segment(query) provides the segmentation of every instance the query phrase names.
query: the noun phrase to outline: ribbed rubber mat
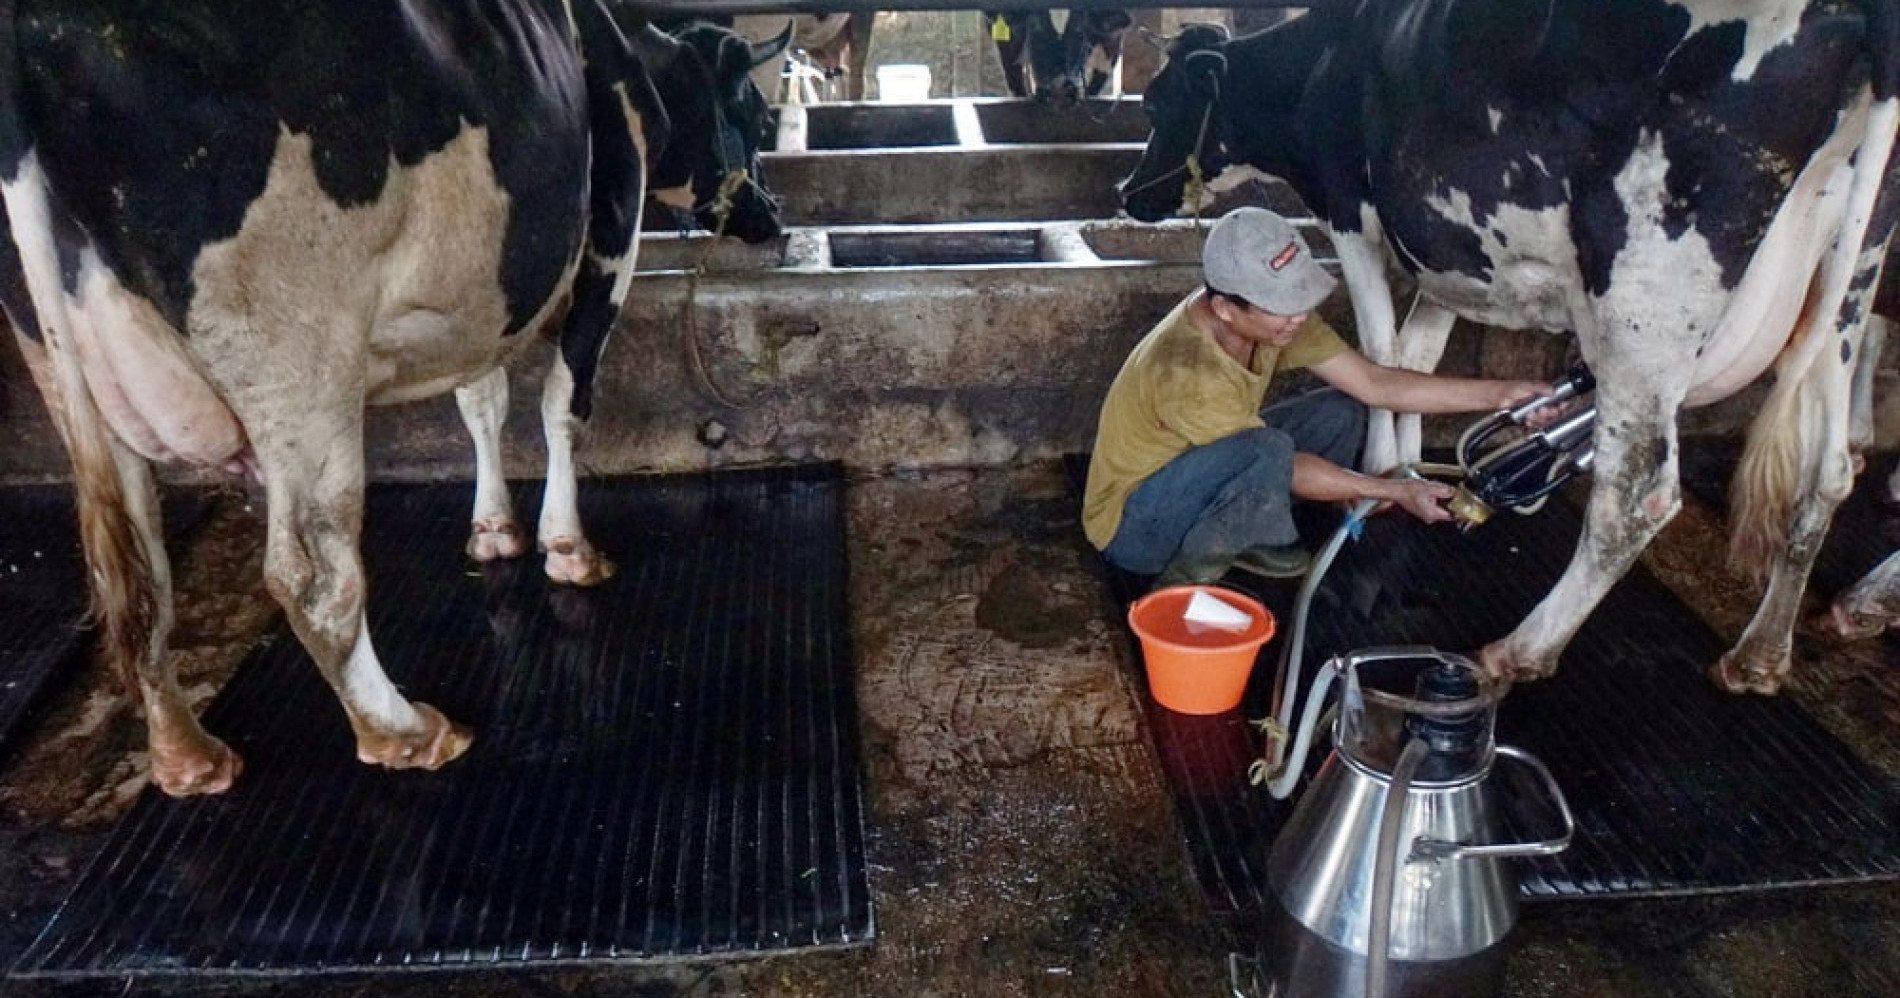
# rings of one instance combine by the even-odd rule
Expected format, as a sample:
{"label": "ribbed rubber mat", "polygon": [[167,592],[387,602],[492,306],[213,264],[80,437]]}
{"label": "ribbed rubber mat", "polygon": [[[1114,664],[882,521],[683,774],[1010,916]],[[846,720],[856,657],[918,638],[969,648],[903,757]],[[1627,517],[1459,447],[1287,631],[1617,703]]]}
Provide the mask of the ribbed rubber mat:
{"label": "ribbed rubber mat", "polygon": [[[11,486],[0,490],[0,694],[0,749],[6,746],[36,700],[68,663],[76,662],[89,648],[84,619],[88,598],[82,550],[78,534],[73,491],[70,485]],[[183,492],[167,494],[162,502],[167,539],[174,547],[189,535],[210,508],[210,500]]]}
{"label": "ribbed rubber mat", "polygon": [[[1876,772],[1789,700],[1718,694],[1701,673],[1727,646],[1672,593],[1640,565],[1615,587],[1572,642],[1554,679],[1517,687],[1499,711],[1499,740],[1531,751],[1547,764],[1565,791],[1579,823],[1573,846],[1560,856],[1523,863],[1522,889],[1529,898],[1662,896],[1900,878],[1900,784]],[[1309,622],[1305,673],[1335,654],[1377,645],[1422,644],[1468,653],[1514,626],[1561,574],[1581,529],[1578,510],[1556,498],[1535,516],[1501,516],[1468,535],[1390,514],[1375,517],[1335,561],[1316,595]],[[1263,651],[1240,710],[1206,718],[1177,714],[1149,702],[1147,709],[1198,880],[1211,907],[1222,915],[1252,911],[1266,899],[1265,851],[1293,808],[1247,785],[1245,769],[1260,747],[1246,719],[1265,716],[1285,628]],[[1525,818],[1512,833],[1533,838],[1547,826],[1535,793],[1502,765],[1498,770]],[[1228,578],[1265,600],[1284,625],[1291,621],[1295,584],[1248,585],[1254,578],[1237,573]],[[1124,605],[1143,581],[1111,572],[1111,588]]]}
{"label": "ribbed rubber mat", "polygon": [[[622,574],[595,590],[551,586],[535,557],[474,569],[461,559],[472,495],[468,485],[373,487],[365,520],[372,631],[388,670],[406,692],[475,727],[470,753],[437,773],[389,772],[357,764],[344,715],[298,644],[283,630],[246,664],[206,712],[206,725],[244,753],[248,765],[236,790],[221,798],[175,801],[148,790],[125,818],[14,971],[27,976],[235,973],[703,958],[866,943],[874,933],[865,867],[851,662],[847,644],[841,482],[835,467],[588,482],[581,491],[586,522]],[[534,523],[539,489],[516,487],[524,523]]]}

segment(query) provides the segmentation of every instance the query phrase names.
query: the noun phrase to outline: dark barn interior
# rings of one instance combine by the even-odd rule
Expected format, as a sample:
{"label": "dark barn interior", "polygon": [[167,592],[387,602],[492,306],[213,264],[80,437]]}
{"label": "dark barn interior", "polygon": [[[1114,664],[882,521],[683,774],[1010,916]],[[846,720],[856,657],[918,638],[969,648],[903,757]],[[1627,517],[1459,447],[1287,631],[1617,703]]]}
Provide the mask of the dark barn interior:
{"label": "dark barn interior", "polygon": [[[1261,994],[1267,854],[1292,808],[1247,783],[1298,600],[1298,583],[1229,575],[1279,621],[1236,709],[1197,717],[1155,703],[1127,609],[1147,583],[1110,568],[1081,533],[1081,489],[1102,395],[1134,342],[1198,282],[1207,221],[1246,203],[1295,217],[1336,273],[1335,248],[1287,185],[1257,180],[1222,193],[1200,215],[1144,225],[1122,214],[1115,184],[1133,169],[1150,131],[1138,96],[1160,53],[1130,40],[1120,95],[1067,107],[945,88],[949,63],[910,45],[887,13],[871,62],[937,65],[930,98],[777,105],[761,169],[783,207],[784,233],[754,246],[678,228],[651,202],[630,291],[602,360],[581,460],[580,508],[619,575],[587,590],[548,582],[539,555],[481,563],[464,556],[473,464],[457,408],[444,397],[370,411],[363,552],[376,645],[397,686],[474,727],[470,754],[435,772],[394,772],[357,763],[344,716],[264,584],[264,490],[218,472],[165,469],[159,477],[178,605],[169,651],[192,707],[246,758],[239,785],[224,796],[171,799],[150,785],[142,710],[103,661],[90,633],[68,458],[12,336],[0,359],[0,995],[321,996],[1192,996]],[[1886,998],[1900,989],[1900,630],[1850,642],[1828,625],[1826,605],[1900,545],[1900,511],[1882,489],[1900,461],[1900,347],[1875,374],[1874,446],[1818,557],[1795,636],[1793,673],[1778,697],[1732,697],[1703,675],[1754,614],[1760,588],[1725,562],[1730,478],[1767,381],[1681,416],[1683,507],[1586,624],[1554,679],[1517,687],[1500,707],[1498,738],[1540,757],[1575,809],[1577,835],[1563,854],[1514,862],[1523,914],[1501,953],[1507,998]],[[1553,583],[1575,547],[1590,481],[1578,476],[1534,516],[1501,516],[1469,533],[1381,513],[1343,548],[1314,592],[1307,662],[1377,645],[1423,644],[1466,655],[1509,630]],[[1459,322],[1440,370],[1472,376],[1550,379],[1575,355],[1568,338]],[[516,356],[501,460],[518,506],[533,523],[547,456],[537,419],[547,349]],[[1246,29],[1282,12],[1265,2],[1228,10],[1134,8],[1135,25],[1160,33],[1209,16]],[[1470,419],[1430,417],[1426,452],[1443,457]],[[1301,538],[1317,551],[1339,520],[1312,510]],[[1353,340],[1353,311],[1340,293],[1324,315]]]}

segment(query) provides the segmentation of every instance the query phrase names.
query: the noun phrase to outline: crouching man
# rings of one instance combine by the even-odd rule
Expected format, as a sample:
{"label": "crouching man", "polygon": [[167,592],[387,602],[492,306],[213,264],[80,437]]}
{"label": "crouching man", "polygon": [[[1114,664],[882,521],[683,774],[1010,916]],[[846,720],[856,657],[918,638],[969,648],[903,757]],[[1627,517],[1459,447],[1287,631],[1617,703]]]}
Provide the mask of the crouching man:
{"label": "crouching man", "polygon": [[[1274,578],[1302,575],[1310,561],[1291,516],[1294,500],[1353,501],[1369,498],[1396,504],[1428,524],[1450,518],[1442,503],[1454,493],[1449,485],[1416,479],[1369,476],[1350,471],[1364,442],[1367,405],[1416,414],[1494,411],[1551,391],[1539,382],[1442,377],[1376,365],[1349,346],[1314,311],[1337,287],[1290,221],[1262,208],[1241,208],[1219,219],[1206,237],[1202,259],[1204,287],[1190,294],[1136,345],[1111,386],[1102,407],[1084,500],[1083,521],[1087,536],[1111,563],[1134,573],[1155,576],[1155,586],[1216,581],[1233,567]],[[1261,409],[1276,374],[1306,367],[1330,386]]]}

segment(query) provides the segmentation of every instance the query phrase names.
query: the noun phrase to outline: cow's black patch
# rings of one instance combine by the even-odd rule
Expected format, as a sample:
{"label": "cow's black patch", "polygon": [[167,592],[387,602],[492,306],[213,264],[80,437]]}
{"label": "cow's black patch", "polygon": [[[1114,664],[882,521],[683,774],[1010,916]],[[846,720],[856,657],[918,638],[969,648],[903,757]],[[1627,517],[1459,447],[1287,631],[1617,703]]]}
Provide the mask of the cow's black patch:
{"label": "cow's black patch", "polygon": [[[393,165],[412,167],[469,128],[485,128],[494,171],[512,206],[499,278],[508,300],[513,332],[547,301],[580,240],[587,143],[579,65],[565,11],[557,0],[425,0],[404,4],[316,4],[287,0],[179,0],[157,5],[130,0],[46,0],[18,3],[17,62],[20,116],[65,209],[78,219],[120,281],[147,295],[180,330],[193,293],[191,267],[204,246],[234,235],[262,190],[281,133],[309,137],[318,181],[327,197],[347,208],[380,198]],[[24,148],[15,145],[0,165],[11,172]]]}
{"label": "cow's black patch", "polygon": [[37,342],[43,339],[36,312],[32,305],[18,248],[11,237],[11,225],[3,203],[0,204],[0,243],[0,307],[15,330],[28,339]]}
{"label": "cow's black patch", "polygon": [[[1868,78],[1869,23],[1878,34],[1892,5],[1870,1],[1876,17],[1847,0],[1811,3],[1793,39],[1769,49],[1746,80],[1734,79],[1746,39],[1742,21],[1706,25],[1690,36],[1690,12],[1664,0],[1561,0],[1527,5],[1513,0],[1369,0],[1318,6],[1305,17],[1229,43],[1193,42],[1221,54],[1227,67],[1217,129],[1227,156],[1282,178],[1338,232],[1359,232],[1361,206],[1371,203],[1407,266],[1488,279],[1495,269],[1479,237],[1505,206],[1532,210],[1568,206],[1587,292],[1602,295],[1635,219],[1616,188],[1639,148],[1661,156],[1665,180],[1661,204],[1635,206],[1674,239],[1694,232],[1710,246],[1725,286],[1733,288],[1793,177],[1831,127],[1845,95]],[[1160,180],[1187,158],[1198,108],[1180,84],[1182,41],[1148,91],[1154,137],[1124,188],[1128,211],[1137,218],[1158,218],[1179,202],[1180,184]],[[1432,202],[1468,202],[1473,225],[1447,220]]]}

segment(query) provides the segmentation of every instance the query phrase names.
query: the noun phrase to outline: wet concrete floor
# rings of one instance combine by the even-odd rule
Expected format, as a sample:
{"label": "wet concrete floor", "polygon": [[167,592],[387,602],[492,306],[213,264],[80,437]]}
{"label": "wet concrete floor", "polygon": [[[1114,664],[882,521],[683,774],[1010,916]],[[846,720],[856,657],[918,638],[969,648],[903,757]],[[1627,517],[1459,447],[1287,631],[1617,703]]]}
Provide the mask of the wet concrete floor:
{"label": "wet concrete floor", "polygon": [[[951,471],[855,480],[848,491],[852,619],[868,799],[868,854],[879,938],[869,948],[759,960],[560,970],[497,970],[291,979],[145,980],[73,985],[0,981],[0,995],[49,995],[898,996],[1226,996],[1228,954],[1252,947],[1246,931],[1217,924],[1199,902],[1142,717],[1136,661],[1079,531],[1060,467],[1042,465],[1009,471]],[[1900,968],[1900,885],[1883,884],[1670,901],[1581,902],[1528,908],[1512,941],[1504,994],[1512,998],[1889,997]],[[142,728],[96,666],[58,697],[0,770],[0,961],[18,953],[142,784]],[[232,493],[178,565],[182,597],[176,642],[186,687],[206,700],[275,615],[258,578],[258,512]],[[1801,634],[1792,696],[1885,773],[1900,780],[1900,667],[1882,642],[1845,644],[1813,629]],[[1720,634],[1736,634],[1754,608],[1752,591],[1722,568],[1721,525],[1691,501],[1645,558]]]}

